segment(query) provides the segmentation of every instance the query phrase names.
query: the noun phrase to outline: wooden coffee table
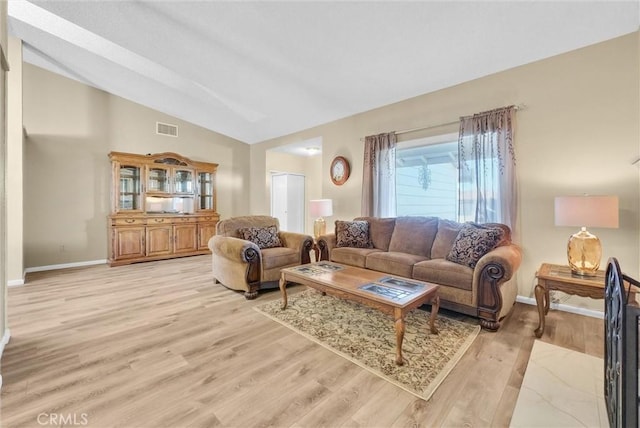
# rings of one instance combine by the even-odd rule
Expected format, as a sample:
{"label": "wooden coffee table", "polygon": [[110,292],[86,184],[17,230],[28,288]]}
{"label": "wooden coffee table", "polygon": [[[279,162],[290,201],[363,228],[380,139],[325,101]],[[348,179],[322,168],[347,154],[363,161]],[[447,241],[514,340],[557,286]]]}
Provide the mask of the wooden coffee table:
{"label": "wooden coffee table", "polygon": [[433,335],[438,333],[435,323],[439,307],[438,285],[411,279],[411,280],[361,268],[341,265],[324,261],[288,268],[282,270],[279,284],[283,299],[282,310],[287,308],[287,297],[286,286],[288,282],[299,283],[313,288],[330,295],[349,300],[374,308],[393,316],[395,324],[396,340],[396,365],[403,365],[402,346],[405,330],[405,315],[410,311],[428,302],[432,304],[430,320],[430,330]]}

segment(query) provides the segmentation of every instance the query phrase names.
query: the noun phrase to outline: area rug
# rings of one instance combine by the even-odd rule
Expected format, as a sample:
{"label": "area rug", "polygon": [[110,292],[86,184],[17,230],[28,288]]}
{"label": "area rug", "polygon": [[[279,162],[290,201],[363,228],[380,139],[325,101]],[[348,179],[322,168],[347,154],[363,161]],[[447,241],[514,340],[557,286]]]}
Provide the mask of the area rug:
{"label": "area rug", "polygon": [[478,335],[480,328],[477,324],[449,317],[439,312],[436,323],[439,334],[431,334],[428,327],[430,312],[416,309],[406,316],[406,326],[402,350],[405,361],[403,366],[395,365],[396,336],[392,317],[377,310],[355,303],[319,293],[312,289],[288,296],[288,308],[282,311],[280,299],[254,307],[259,312],[286,326],[347,359],[424,400],[428,400],[435,390],[454,367]]}

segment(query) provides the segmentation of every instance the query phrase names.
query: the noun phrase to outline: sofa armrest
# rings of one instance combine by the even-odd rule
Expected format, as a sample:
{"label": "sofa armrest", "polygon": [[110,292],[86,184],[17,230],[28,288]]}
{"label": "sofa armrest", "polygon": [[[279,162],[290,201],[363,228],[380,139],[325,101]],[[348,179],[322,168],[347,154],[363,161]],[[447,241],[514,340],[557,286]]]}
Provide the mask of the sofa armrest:
{"label": "sofa armrest", "polygon": [[330,261],[330,254],[332,249],[335,248],[337,240],[334,232],[329,234],[321,235],[317,241],[317,245],[320,251],[320,260]]}
{"label": "sofa armrest", "polygon": [[223,257],[231,261],[246,263],[253,261],[256,257],[255,253],[260,254],[260,250],[258,246],[250,241],[244,240],[238,238],[219,236],[216,235],[211,237],[208,243],[208,246],[212,253],[219,257]]}
{"label": "sofa armrest", "polygon": [[300,255],[300,263],[305,264],[310,263],[310,254],[313,244],[313,239],[311,236],[299,233],[280,231],[279,236],[284,246],[296,250]]}
{"label": "sofa armrest", "polygon": [[232,288],[237,289],[244,289],[249,292],[249,298],[255,297],[260,282],[261,272],[261,253],[259,247],[255,244],[249,241],[232,237],[227,237],[215,235],[208,241],[208,246],[212,253],[212,261],[213,275],[215,279]]}
{"label": "sofa armrest", "polygon": [[499,328],[499,316],[502,310],[503,301],[500,286],[514,277],[515,273],[519,267],[522,259],[522,254],[518,245],[511,244],[496,248],[484,255],[478,262],[474,270],[474,287],[477,291],[477,298],[478,316],[483,327],[494,331]]}

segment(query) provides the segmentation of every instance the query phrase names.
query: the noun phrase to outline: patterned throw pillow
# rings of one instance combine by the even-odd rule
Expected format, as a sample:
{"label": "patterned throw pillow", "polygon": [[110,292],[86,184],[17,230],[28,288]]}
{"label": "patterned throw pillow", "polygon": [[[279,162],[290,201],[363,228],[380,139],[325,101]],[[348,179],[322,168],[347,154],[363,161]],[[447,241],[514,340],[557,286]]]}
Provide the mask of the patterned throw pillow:
{"label": "patterned throw pillow", "polygon": [[276,226],[269,226],[261,228],[257,227],[252,227],[239,229],[239,232],[243,239],[248,240],[256,244],[261,249],[277,247],[282,247],[282,243],[278,235],[278,232]]}
{"label": "patterned throw pillow", "polygon": [[475,267],[480,258],[490,251],[498,246],[505,238],[504,230],[499,227],[489,227],[467,223],[461,229],[457,236],[452,248],[446,258],[450,261],[473,268]]}
{"label": "patterned throw pillow", "polygon": [[338,247],[372,248],[372,247],[369,235],[369,223],[366,221],[343,221],[337,220],[335,223],[336,245]]}

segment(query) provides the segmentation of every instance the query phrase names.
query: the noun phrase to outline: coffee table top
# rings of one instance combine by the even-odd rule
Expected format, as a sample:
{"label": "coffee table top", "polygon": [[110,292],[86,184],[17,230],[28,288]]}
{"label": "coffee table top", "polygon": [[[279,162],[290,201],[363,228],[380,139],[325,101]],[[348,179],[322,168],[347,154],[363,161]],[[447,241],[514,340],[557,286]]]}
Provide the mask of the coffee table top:
{"label": "coffee table top", "polygon": [[314,283],[337,290],[360,296],[365,298],[401,308],[411,305],[418,300],[424,300],[425,296],[435,294],[439,286],[435,284],[404,278],[362,268],[337,264],[332,262],[323,261],[282,269],[282,273],[288,281],[298,282],[304,284]]}

